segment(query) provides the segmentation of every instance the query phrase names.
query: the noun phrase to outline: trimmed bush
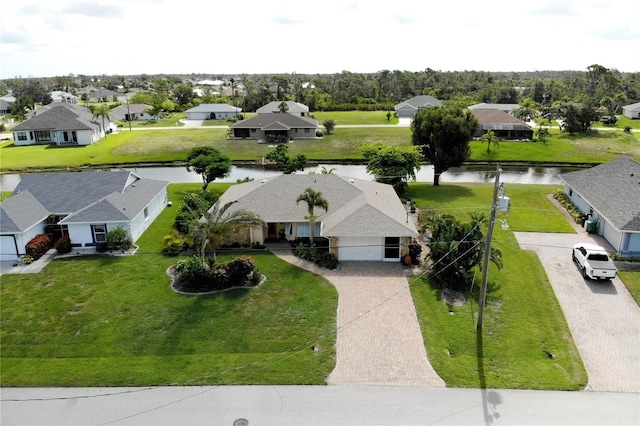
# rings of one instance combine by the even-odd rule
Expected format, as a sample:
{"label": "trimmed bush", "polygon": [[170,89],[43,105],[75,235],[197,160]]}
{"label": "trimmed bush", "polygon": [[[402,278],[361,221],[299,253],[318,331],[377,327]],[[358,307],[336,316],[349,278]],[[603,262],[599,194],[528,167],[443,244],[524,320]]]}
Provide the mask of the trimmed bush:
{"label": "trimmed bush", "polygon": [[228,263],[215,263],[211,266],[203,265],[198,257],[194,256],[191,258],[179,261],[176,265],[176,277],[174,285],[178,290],[187,292],[202,293],[222,290],[235,287],[258,285],[260,279],[260,274],[255,264],[254,260],[246,256],[241,256]]}
{"label": "trimmed bush", "polygon": [[584,218],[584,213],[580,210],[562,190],[557,190],[554,194],[554,198],[564,207],[574,220],[574,222],[581,225]]}
{"label": "trimmed bush", "polygon": [[54,247],[57,251],[60,254],[64,254],[69,253],[72,251],[72,247],[70,239],[68,235],[65,235],[61,237],[55,242]]}
{"label": "trimmed bush", "polygon": [[133,243],[128,231],[122,225],[118,225],[107,232],[107,248],[110,250],[128,250],[132,247]]}
{"label": "trimmed bush", "polygon": [[40,234],[35,236],[32,240],[28,242],[26,246],[25,245],[26,254],[36,260],[46,253],[48,250],[52,248],[53,244],[52,240],[49,234]]}

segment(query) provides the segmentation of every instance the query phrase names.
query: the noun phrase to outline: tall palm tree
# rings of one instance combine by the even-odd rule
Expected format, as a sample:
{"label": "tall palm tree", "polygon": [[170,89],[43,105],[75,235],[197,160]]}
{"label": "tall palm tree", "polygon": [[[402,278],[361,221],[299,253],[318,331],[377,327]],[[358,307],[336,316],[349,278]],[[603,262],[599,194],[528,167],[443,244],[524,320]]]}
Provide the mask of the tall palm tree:
{"label": "tall palm tree", "polygon": [[314,243],[314,226],[318,217],[314,213],[315,207],[322,207],[325,211],[328,211],[329,203],[320,192],[308,187],[304,192],[297,197],[296,202],[298,204],[302,201],[307,202],[307,207],[308,215],[305,216],[305,219],[309,220],[310,228],[310,244],[313,245]]}
{"label": "tall palm tree", "polygon": [[200,200],[194,200],[196,204],[196,209],[201,215],[201,219],[190,227],[190,234],[195,243],[198,255],[203,264],[206,264],[206,254],[211,251],[213,261],[216,257],[216,250],[222,243],[225,237],[230,234],[233,230],[241,228],[249,228],[257,226],[265,226],[265,222],[255,213],[242,209],[232,211],[228,211],[235,202],[235,201],[221,205],[219,201],[215,202],[211,208],[207,209],[205,204]]}
{"label": "tall palm tree", "polygon": [[105,118],[108,120],[113,116],[110,112],[109,104],[99,104],[92,107],[93,118],[100,118],[102,121],[102,128],[105,133],[105,137],[106,137]]}

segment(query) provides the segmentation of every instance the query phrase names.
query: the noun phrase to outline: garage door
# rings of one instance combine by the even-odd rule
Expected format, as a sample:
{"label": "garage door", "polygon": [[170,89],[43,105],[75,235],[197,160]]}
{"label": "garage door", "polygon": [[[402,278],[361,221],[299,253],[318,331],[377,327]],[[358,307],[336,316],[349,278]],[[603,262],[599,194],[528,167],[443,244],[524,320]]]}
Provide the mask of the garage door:
{"label": "garage door", "polygon": [[414,115],[415,111],[412,109],[401,109],[397,111],[397,114],[398,118],[412,118]]}
{"label": "garage door", "polygon": [[12,236],[0,236],[0,260],[3,261],[12,260],[10,261],[16,260],[20,260],[18,255],[14,237]]}
{"label": "garage door", "polygon": [[382,261],[384,249],[384,244],[381,237],[341,237],[339,240],[339,261]]}

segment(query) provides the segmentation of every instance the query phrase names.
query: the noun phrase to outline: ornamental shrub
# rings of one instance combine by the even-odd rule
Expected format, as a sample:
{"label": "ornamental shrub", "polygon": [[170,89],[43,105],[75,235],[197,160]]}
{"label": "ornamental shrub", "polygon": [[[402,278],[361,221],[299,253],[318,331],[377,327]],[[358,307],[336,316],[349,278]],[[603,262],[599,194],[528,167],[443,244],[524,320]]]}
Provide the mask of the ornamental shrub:
{"label": "ornamental shrub", "polygon": [[251,277],[255,269],[255,263],[252,258],[245,256],[239,256],[226,265],[226,270],[229,282],[231,286],[238,285],[245,285],[246,283],[251,281]]}
{"label": "ornamental shrub", "polygon": [[176,265],[176,272],[178,273],[177,282],[179,286],[187,290],[194,291],[208,291],[210,287],[210,280],[209,267],[203,264],[197,256],[193,256],[190,258],[178,261]]}
{"label": "ornamental shrub", "polygon": [[52,240],[49,234],[39,234],[29,241],[25,247],[26,254],[36,260],[46,253],[53,245]]}
{"label": "ornamental shrub", "polygon": [[107,246],[109,250],[127,250],[131,248],[133,244],[132,240],[127,229],[125,229],[122,225],[118,225],[107,232]]}
{"label": "ornamental shrub", "polygon": [[54,247],[60,255],[61,254],[70,253],[72,250],[71,242],[69,237],[68,235],[64,235],[61,237],[55,242]]}

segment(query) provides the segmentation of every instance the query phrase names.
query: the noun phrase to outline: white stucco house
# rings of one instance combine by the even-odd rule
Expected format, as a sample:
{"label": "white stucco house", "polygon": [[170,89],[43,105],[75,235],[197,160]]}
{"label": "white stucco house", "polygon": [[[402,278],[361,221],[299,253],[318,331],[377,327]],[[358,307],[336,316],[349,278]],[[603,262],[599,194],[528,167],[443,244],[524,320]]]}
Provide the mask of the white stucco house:
{"label": "white stucco house", "polygon": [[597,222],[597,233],[605,238],[618,254],[626,256],[640,256],[640,163],[626,156],[621,156],[613,160],[588,169],[565,173],[559,176],[564,182],[564,192],[588,219]]}
{"label": "white stucco house", "polygon": [[242,109],[237,107],[226,104],[201,104],[186,111],[186,120],[225,120],[229,118],[236,117],[241,113]]}
{"label": "white stucco house", "polygon": [[640,101],[639,103],[629,104],[631,105],[626,105],[622,107],[622,114],[626,117],[632,119],[639,119],[640,117]]}
{"label": "white stucco house", "polygon": [[152,107],[146,104],[135,104],[124,104],[120,105],[110,110],[111,119],[115,121],[125,121],[148,120],[154,120],[157,118],[148,113],[148,112]]}
{"label": "white stucco house", "polygon": [[[53,102],[30,113],[27,120],[12,128],[14,145],[52,144],[61,145],[90,145],[105,137],[105,130],[102,126],[102,119],[94,118],[91,109],[74,104],[65,102]],[[110,124],[109,120],[105,118],[105,129],[109,128]]]}
{"label": "white stucco house", "polygon": [[314,230],[315,238],[328,240],[330,251],[341,261],[399,262],[408,252],[409,244],[418,232],[407,211],[391,185],[330,174],[285,174],[270,178],[233,185],[219,198],[222,205],[235,201],[230,210],[245,209],[258,214],[266,223],[266,227],[252,228],[245,236],[238,232],[238,238],[245,238],[244,243],[255,242],[260,243],[275,239],[292,241],[309,237],[309,225],[306,202],[296,203],[296,198],[308,188],[319,191],[328,202],[328,211],[315,207],[314,214],[318,217]]}
{"label": "white stucco house", "polygon": [[[309,106],[293,101],[289,100],[285,102],[287,108],[286,112],[293,115],[301,117],[309,117]],[[280,108],[282,101],[273,101],[257,109],[256,112],[260,114],[281,113]]]}
{"label": "white stucco house", "polygon": [[419,95],[395,105],[394,107],[397,118],[413,118],[415,114],[424,109],[432,107],[439,107],[443,106],[443,102],[434,97],[427,95]]}
{"label": "white stucco house", "polygon": [[232,125],[231,128],[232,138],[239,139],[255,139],[267,142],[285,142],[294,139],[319,139],[315,132],[319,129],[317,120],[292,114],[284,113],[262,113],[248,119],[242,120]]}
{"label": "white stucco house", "polygon": [[69,237],[74,248],[88,247],[93,248],[106,242],[107,232],[119,225],[125,228],[135,242],[150,225],[167,204],[167,181],[141,178],[132,172],[122,171],[104,172],[93,172],[39,173],[24,175],[11,196],[0,204],[0,260],[18,260],[25,252],[25,245],[37,235],[42,234],[52,227],[58,232]]}

